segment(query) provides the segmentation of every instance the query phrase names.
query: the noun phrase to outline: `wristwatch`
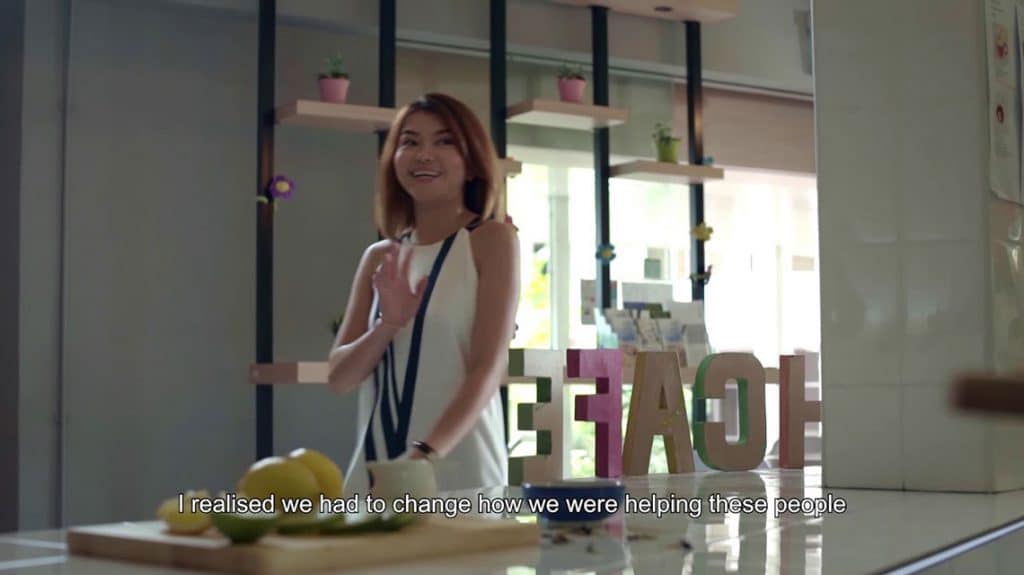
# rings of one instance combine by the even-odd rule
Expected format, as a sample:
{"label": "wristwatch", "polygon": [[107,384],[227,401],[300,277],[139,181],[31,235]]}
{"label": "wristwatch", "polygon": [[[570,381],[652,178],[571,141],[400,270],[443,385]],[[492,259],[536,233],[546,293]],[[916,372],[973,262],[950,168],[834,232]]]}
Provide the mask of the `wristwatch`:
{"label": "wristwatch", "polygon": [[436,456],[436,451],[430,445],[423,441],[413,441],[411,445],[413,448],[421,452],[426,459],[432,461]]}

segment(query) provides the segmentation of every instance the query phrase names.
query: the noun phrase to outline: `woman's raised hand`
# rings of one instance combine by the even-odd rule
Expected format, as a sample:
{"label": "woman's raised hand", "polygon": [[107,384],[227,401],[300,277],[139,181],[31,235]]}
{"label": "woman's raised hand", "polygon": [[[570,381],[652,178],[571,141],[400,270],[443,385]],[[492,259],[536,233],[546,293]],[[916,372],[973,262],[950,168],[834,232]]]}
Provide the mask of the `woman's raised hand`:
{"label": "woman's raised hand", "polygon": [[419,281],[414,292],[409,290],[409,271],[412,258],[410,249],[403,259],[400,244],[394,241],[385,255],[383,262],[373,276],[373,285],[379,294],[379,307],[383,324],[396,328],[401,328],[417,314],[429,278],[425,277]]}

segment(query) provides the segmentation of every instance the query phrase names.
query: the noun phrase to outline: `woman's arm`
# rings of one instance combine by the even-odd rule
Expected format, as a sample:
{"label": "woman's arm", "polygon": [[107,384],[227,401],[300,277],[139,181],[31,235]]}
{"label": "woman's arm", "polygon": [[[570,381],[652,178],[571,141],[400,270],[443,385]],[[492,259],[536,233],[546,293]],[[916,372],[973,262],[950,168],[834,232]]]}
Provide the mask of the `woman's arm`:
{"label": "woman's arm", "polygon": [[[491,221],[477,228],[471,235],[471,245],[478,272],[475,318],[473,326],[469,362],[465,381],[428,435],[419,439],[427,443],[441,456],[446,455],[472,427],[507,375],[508,347],[513,333],[519,297],[519,248],[515,228],[509,224]],[[410,450],[410,456],[417,457],[421,455],[417,450]]]}
{"label": "woman's arm", "polygon": [[367,377],[379,360],[397,330],[377,323],[371,330],[366,328],[373,300],[372,276],[380,262],[382,254],[387,250],[387,240],[374,243],[364,252],[354,277],[342,324],[331,347],[328,358],[328,383],[332,391],[349,392]]}
{"label": "woman's arm", "polygon": [[[388,345],[398,332],[416,313],[424,292],[425,280],[420,281],[415,292],[409,289],[409,269],[411,253],[402,259],[398,243],[384,240],[371,245],[364,254],[354,279],[344,319],[328,357],[329,376],[328,383],[331,389],[338,392],[348,392],[364,381],[378,363]],[[375,289],[379,295],[382,319],[375,321],[372,328],[366,329]]]}

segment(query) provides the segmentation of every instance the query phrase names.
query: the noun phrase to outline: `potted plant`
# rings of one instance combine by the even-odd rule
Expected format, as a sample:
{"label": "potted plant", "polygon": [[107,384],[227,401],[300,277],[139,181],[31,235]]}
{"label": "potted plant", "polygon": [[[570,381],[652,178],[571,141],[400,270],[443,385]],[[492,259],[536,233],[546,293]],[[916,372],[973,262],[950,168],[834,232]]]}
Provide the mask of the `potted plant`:
{"label": "potted plant", "polygon": [[678,163],[678,155],[680,138],[674,137],[670,126],[662,123],[657,123],[652,136],[655,143],[657,162]]}
{"label": "potted plant", "polygon": [[343,104],[346,102],[348,89],[350,83],[348,74],[344,70],[344,61],[340,54],[339,55],[326,58],[326,64],[327,70],[319,75],[319,83],[320,97],[322,101]]}
{"label": "potted plant", "polygon": [[584,92],[586,85],[586,78],[583,73],[581,65],[571,66],[568,64],[563,64],[560,69],[558,75],[558,81],[559,93],[561,101],[577,103],[582,103]]}

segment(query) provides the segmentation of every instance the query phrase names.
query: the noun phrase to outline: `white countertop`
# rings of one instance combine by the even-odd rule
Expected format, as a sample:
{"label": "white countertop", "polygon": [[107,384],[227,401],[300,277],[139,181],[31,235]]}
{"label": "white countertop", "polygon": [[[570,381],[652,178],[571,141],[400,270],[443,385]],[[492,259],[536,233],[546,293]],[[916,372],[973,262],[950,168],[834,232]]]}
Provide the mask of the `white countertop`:
{"label": "white countertop", "polygon": [[[747,473],[702,473],[682,475],[656,475],[625,479],[627,490],[633,499],[656,496],[700,497],[704,506],[701,518],[693,519],[686,515],[621,514],[585,535],[581,530],[549,529],[538,547],[385,566],[357,573],[413,573],[417,574],[602,572],[669,573],[861,573],[883,571],[998,527],[1024,519],[1024,490],[995,495],[864,490],[822,490],[820,468],[808,468],[805,472],[774,469]],[[0,534],[0,575],[99,574],[181,575],[187,571],[66,555],[63,530]],[[847,501],[847,512],[817,517],[790,515],[773,516],[776,498],[820,498],[830,493]],[[990,545],[974,550],[962,563],[1009,566],[1013,574],[1024,562],[1024,546]],[[769,504],[768,514],[711,514],[707,508],[707,496],[712,493],[751,499],[766,498]],[[479,490],[488,497],[519,496],[518,488]],[[476,499],[477,491],[451,493]],[[936,572],[947,572],[941,565]]]}

